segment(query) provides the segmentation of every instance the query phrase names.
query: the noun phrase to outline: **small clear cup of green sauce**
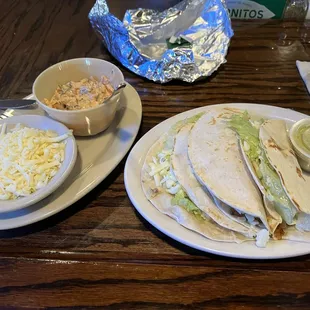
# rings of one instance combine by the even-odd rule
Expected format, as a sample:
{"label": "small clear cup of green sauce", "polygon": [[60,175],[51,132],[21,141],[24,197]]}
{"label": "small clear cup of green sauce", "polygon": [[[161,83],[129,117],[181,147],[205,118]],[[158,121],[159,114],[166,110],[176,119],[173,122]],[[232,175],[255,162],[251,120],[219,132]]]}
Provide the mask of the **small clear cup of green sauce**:
{"label": "small clear cup of green sauce", "polygon": [[301,120],[297,122],[291,127],[290,132],[289,134],[292,145],[297,156],[299,163],[301,167],[302,168],[307,171],[310,172],[310,118],[306,118]]}

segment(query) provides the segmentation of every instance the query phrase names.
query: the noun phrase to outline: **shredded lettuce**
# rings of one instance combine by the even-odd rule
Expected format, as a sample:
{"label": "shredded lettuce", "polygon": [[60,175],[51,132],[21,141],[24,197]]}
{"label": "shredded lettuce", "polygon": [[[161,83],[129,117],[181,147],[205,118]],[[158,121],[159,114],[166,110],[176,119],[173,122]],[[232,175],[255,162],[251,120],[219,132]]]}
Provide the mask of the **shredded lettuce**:
{"label": "shredded lettuce", "polygon": [[176,135],[181,128],[187,124],[194,123],[196,123],[201,117],[204,113],[204,111],[193,116],[177,122],[177,123],[172,126],[168,132],[168,137],[167,137],[164,149],[172,152],[174,147],[174,140]]}
{"label": "shredded lettuce", "polygon": [[199,113],[184,120],[178,121],[175,125],[171,127],[167,134],[167,137],[163,147],[154,157],[153,155],[152,161],[148,163],[150,169],[149,174],[154,179],[156,186],[160,186],[164,188],[169,194],[173,195],[171,202],[173,205],[177,205],[184,208],[186,211],[195,215],[197,219],[201,219],[205,220],[206,218],[203,213],[188,197],[175,177],[173,172],[171,168],[171,157],[174,147],[175,137],[178,132],[184,125],[197,122],[198,120],[204,113]]}
{"label": "shredded lettuce", "polygon": [[238,134],[242,142],[242,143],[246,142],[248,146],[247,153],[248,156],[251,161],[256,161],[261,154],[261,151],[259,137],[259,129],[252,125],[250,121],[250,117],[246,111],[241,115],[236,115],[238,114],[233,115],[229,122],[230,127],[235,130]]}
{"label": "shredded lettuce", "polygon": [[257,177],[258,177],[266,192],[268,199],[274,202],[274,206],[276,210],[285,222],[289,225],[293,225],[295,222],[295,218],[297,211],[295,207],[290,200],[284,190],[278,175],[267,159],[265,152],[261,146],[259,138],[259,129],[251,122],[249,114],[245,111],[241,116],[236,114],[232,116],[229,122],[229,126],[236,131],[239,136],[245,152],[251,162]]}
{"label": "shredded lettuce", "polygon": [[171,202],[173,205],[177,205],[183,207],[188,212],[193,214],[197,217],[202,219],[206,219],[202,211],[189,199],[184,191],[185,190],[180,189],[177,193],[172,199]]}

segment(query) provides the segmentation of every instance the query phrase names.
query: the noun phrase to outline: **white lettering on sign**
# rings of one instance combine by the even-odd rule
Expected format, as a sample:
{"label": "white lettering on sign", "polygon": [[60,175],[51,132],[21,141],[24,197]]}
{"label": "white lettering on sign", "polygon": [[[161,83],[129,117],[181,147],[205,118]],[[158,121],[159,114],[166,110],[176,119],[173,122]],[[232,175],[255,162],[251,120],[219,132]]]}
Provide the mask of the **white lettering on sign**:
{"label": "white lettering on sign", "polygon": [[269,19],[275,16],[275,14],[268,9],[268,8],[260,4],[250,0],[227,0],[227,4],[231,19]]}

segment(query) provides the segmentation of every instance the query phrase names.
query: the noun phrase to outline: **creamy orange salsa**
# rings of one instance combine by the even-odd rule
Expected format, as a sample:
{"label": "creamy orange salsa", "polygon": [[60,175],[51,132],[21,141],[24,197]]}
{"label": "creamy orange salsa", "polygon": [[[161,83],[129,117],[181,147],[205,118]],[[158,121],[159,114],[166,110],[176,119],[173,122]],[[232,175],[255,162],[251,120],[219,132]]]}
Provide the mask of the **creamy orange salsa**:
{"label": "creamy orange salsa", "polygon": [[80,110],[95,107],[103,103],[113,92],[113,88],[107,78],[103,76],[99,82],[93,77],[83,79],[77,82],[71,81],[63,85],[58,86],[54,94],[50,100],[44,98],[44,103],[48,106],[54,108],[62,110]]}

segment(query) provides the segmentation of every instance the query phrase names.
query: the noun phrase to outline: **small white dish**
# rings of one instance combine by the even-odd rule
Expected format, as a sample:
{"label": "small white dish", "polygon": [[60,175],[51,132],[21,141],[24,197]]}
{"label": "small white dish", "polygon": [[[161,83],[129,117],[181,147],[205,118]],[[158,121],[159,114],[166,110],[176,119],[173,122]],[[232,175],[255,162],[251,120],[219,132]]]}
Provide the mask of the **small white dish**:
{"label": "small white dish", "polygon": [[[0,213],[19,210],[20,209],[25,208],[38,202],[51,194],[64,182],[71,172],[75,164],[77,156],[77,150],[75,138],[73,136],[69,136],[66,140],[65,157],[63,162],[57,174],[51,179],[47,185],[28,196],[18,198],[14,200],[0,200]],[[55,131],[58,135],[62,135],[68,132],[70,130],[62,124],[45,116],[33,115],[22,115],[18,116],[14,116],[0,121],[0,128],[5,122],[8,126],[20,123],[28,127],[44,130],[50,130]]]}
{"label": "small white dish", "polygon": [[[265,248],[258,248],[254,242],[246,242],[239,244],[213,241],[185,228],[169,217],[159,212],[148,200],[145,196],[141,185],[140,176],[145,157],[149,149],[162,134],[166,132],[174,124],[178,121],[204,111],[215,106],[208,106],[195,109],[179,114],[164,121],[153,128],[144,135],[135,145],[129,155],[125,166],[124,177],[126,189],[129,197],[137,211],[152,225],[163,233],[179,242],[196,249],[207,252],[219,255],[238,258],[253,259],[275,259],[299,256],[310,253],[310,244],[306,243],[283,240],[279,241],[270,241]],[[243,109],[265,118],[284,119],[289,127],[297,121],[306,117],[304,114],[288,109],[257,104],[247,104],[221,104],[220,107],[226,107]]]}
{"label": "small white dish", "polygon": [[107,129],[113,120],[119,103],[120,94],[117,94],[96,107],[80,110],[61,110],[50,107],[44,103],[44,99],[51,99],[57,87],[71,81],[79,81],[84,78],[94,77],[99,81],[103,75],[108,78],[114,89],[124,82],[124,78],[120,69],[110,62],[94,58],[76,58],[58,63],[48,68],[37,77],[33,85],[33,93],[40,107],[47,112],[49,116],[65,124],[68,128],[72,129],[75,136],[90,136],[95,135]]}
{"label": "small white dish", "polygon": [[[306,149],[302,148],[300,144],[302,142],[298,140],[296,136],[297,136],[298,132],[301,128],[301,127],[305,126],[309,127],[307,130],[308,134],[308,138],[310,141],[310,118],[305,118],[295,123],[291,128],[289,132],[289,136],[294,150],[297,156],[300,165],[303,170],[310,172],[310,151],[307,152]],[[302,139],[302,137],[299,138]]]}
{"label": "small white dish", "polygon": [[[4,230],[16,228],[31,224],[47,218],[59,212],[68,207],[83,197],[98,185],[106,178],[125,156],[133,143],[139,130],[142,116],[142,107],[140,97],[133,87],[128,84],[121,95],[120,104],[113,121],[107,130],[93,137],[76,138],[78,153],[76,164],[69,176],[62,186],[53,193],[41,201],[26,208],[15,211],[0,214],[0,230]],[[40,107],[30,110],[15,110],[13,115],[30,114],[45,115],[44,111]],[[25,99],[34,99],[32,95]]]}

